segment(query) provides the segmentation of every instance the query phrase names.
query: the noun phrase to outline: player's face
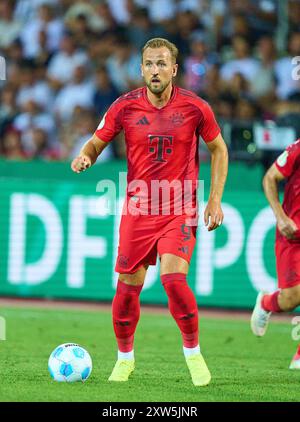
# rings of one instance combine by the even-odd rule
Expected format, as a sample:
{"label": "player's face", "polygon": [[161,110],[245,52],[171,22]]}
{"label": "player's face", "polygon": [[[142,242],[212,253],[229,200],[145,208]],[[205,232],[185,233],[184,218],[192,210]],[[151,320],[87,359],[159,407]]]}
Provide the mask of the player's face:
{"label": "player's face", "polygon": [[172,58],[171,53],[167,47],[161,47],[159,48],[147,48],[144,52],[143,57],[143,61],[141,65],[142,76],[143,76],[146,84],[150,91],[154,94],[160,94],[168,87],[171,82],[173,77],[175,77],[177,73],[177,69],[178,65],[173,62]]}

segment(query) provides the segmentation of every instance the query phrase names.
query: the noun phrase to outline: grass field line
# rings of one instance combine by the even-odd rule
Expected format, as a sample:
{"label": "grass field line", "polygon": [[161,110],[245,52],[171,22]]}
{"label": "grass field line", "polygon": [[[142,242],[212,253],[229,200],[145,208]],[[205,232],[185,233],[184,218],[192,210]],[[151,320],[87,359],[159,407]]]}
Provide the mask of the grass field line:
{"label": "grass field line", "polygon": [[[43,311],[46,309],[53,310],[74,310],[98,312],[101,311],[111,313],[111,303],[105,302],[98,302],[71,300],[63,300],[28,298],[0,297],[0,315],[1,313],[1,308],[11,308],[9,307],[25,309],[27,308],[36,309]],[[251,316],[251,311],[247,310],[215,308],[207,308],[199,306],[199,316],[216,319],[226,319],[230,320],[235,319],[249,321]],[[166,305],[151,305],[141,303],[141,312],[148,314],[169,314],[169,311]],[[284,313],[286,314],[272,314],[272,321],[274,322],[285,323],[290,322],[295,314]]]}

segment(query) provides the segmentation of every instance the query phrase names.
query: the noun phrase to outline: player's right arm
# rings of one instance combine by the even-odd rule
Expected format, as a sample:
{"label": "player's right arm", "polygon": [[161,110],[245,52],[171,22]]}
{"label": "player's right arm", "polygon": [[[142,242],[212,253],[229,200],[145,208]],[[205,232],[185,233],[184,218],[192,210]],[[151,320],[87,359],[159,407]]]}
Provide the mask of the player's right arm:
{"label": "player's right arm", "polygon": [[108,144],[100,139],[94,134],[84,145],[81,150],[78,156],[71,162],[71,167],[74,172],[79,173],[85,170],[95,163],[98,157],[102,152]]}
{"label": "player's right arm", "polygon": [[286,178],[281,171],[279,171],[275,163],[269,168],[263,179],[263,186],[265,194],[277,220],[277,225],[278,229],[282,235],[289,239],[293,239],[298,228],[294,221],[288,217],[284,211],[279,199],[278,190],[278,183]]}

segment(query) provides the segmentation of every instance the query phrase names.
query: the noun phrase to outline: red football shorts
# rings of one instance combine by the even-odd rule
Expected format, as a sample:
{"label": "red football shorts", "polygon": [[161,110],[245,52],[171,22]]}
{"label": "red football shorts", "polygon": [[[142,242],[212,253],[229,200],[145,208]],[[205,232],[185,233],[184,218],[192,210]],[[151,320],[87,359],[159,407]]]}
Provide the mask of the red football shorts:
{"label": "red football shorts", "polygon": [[173,216],[162,216],[140,215],[135,216],[131,214],[122,216],[119,232],[120,237],[119,240],[118,254],[115,271],[121,273],[135,273],[137,269],[143,265],[156,265],[157,254],[160,256],[165,253],[170,253],[183,258],[189,263],[192,255],[196,240],[196,226],[188,226],[188,219],[186,215]]}
{"label": "red football shorts", "polygon": [[276,259],[276,264],[278,280],[278,287],[282,289],[289,288],[300,284],[300,243],[298,240],[297,242],[289,241],[281,236],[280,235],[280,239],[276,239],[275,247]]}

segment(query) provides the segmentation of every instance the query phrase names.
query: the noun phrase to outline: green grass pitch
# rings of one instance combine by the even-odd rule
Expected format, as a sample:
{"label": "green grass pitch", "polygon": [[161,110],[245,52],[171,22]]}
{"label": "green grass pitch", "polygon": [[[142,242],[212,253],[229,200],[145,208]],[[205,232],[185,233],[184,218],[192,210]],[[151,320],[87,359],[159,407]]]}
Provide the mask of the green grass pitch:
{"label": "green grass pitch", "polygon": [[[116,359],[116,347],[111,322],[111,314],[107,311],[53,310],[45,309],[5,308],[0,310],[0,315],[5,317],[7,326],[7,341],[0,341],[0,401],[49,401],[148,402],[253,401],[299,401],[300,395],[299,391],[300,371],[288,370],[289,362],[296,349],[296,342],[291,339],[291,323],[274,322],[270,324],[268,332],[264,338],[256,338],[251,334],[248,321],[211,318],[200,318],[200,336],[202,350],[212,374],[212,382],[208,387],[197,388],[192,385],[182,353],[180,335],[174,322],[169,315],[143,312],[137,329],[135,347],[136,369],[128,383],[115,384],[107,381]],[[67,342],[76,342],[86,348],[91,354],[93,361],[93,371],[86,383],[56,383],[51,379],[47,369],[47,361],[52,350],[58,345]]]}

